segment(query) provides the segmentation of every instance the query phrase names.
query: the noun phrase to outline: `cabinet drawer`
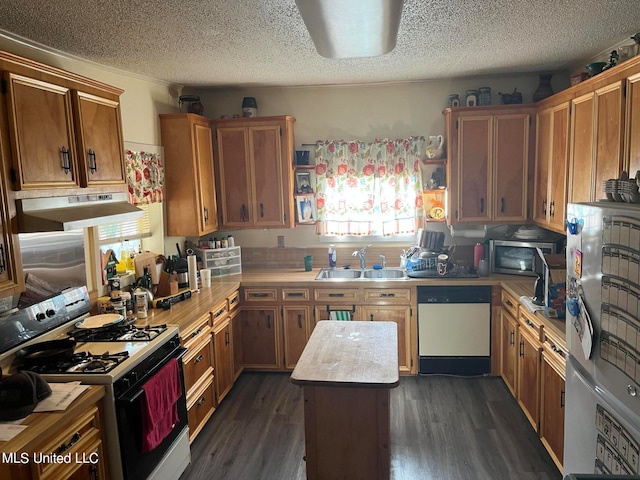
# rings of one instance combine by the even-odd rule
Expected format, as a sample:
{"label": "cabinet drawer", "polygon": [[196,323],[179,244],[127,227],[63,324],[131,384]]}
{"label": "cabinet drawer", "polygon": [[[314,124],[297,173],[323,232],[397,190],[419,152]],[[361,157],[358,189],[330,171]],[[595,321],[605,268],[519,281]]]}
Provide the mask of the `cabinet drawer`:
{"label": "cabinet drawer", "polygon": [[392,289],[388,288],[384,289],[370,289],[368,288],[364,290],[364,300],[369,301],[389,303],[399,303],[408,304],[411,300],[411,289],[407,288],[403,289]]}
{"label": "cabinet drawer", "polygon": [[230,312],[237,308],[239,305],[239,297],[240,299],[239,291],[237,291],[228,297],[227,296],[228,307],[228,311]]}
{"label": "cabinet drawer", "polygon": [[[37,448],[36,452],[46,455],[54,454],[59,455],[71,454],[72,460],[77,453],[81,456],[81,452],[88,451],[88,446],[100,438],[100,424],[98,408],[94,406],[82,416],[74,423],[41,448]],[[59,464],[46,462],[32,465],[33,477],[42,480],[65,478],[63,472],[72,466],[64,463]]]}
{"label": "cabinet drawer", "polygon": [[211,323],[210,314],[206,313],[190,326],[180,331],[180,335],[181,341],[184,347],[188,348],[199,343],[210,335]]}
{"label": "cabinet drawer", "polygon": [[546,328],[544,334],[543,352],[548,362],[553,366],[563,379],[565,377],[566,361],[567,350],[563,342],[559,341],[552,337],[546,334]]}
{"label": "cabinet drawer", "polygon": [[211,312],[212,324],[214,327],[226,318],[229,309],[227,299],[225,299],[214,307]]}
{"label": "cabinet drawer", "polygon": [[333,289],[315,289],[314,293],[314,297],[316,301],[333,303],[338,302],[356,302],[359,298],[359,289],[353,289],[346,288],[341,289],[335,288]]}
{"label": "cabinet drawer", "polygon": [[518,319],[519,307],[519,300],[509,293],[506,290],[502,289],[501,299],[502,305],[509,313],[514,319]]}
{"label": "cabinet drawer", "polygon": [[519,322],[522,330],[524,330],[528,332],[530,336],[531,336],[541,343],[543,342],[542,330],[542,326],[539,320],[535,316],[535,314],[529,314],[529,312],[525,312],[525,308],[519,311]]}
{"label": "cabinet drawer", "polygon": [[274,302],[278,300],[277,291],[276,287],[272,289],[266,288],[245,288],[244,291],[244,298],[243,296],[245,302]]}
{"label": "cabinet drawer", "polygon": [[190,348],[183,360],[184,379],[186,392],[190,394],[192,389],[203,376],[211,375],[213,371],[212,364],[212,348],[210,335],[208,339],[201,343]]}
{"label": "cabinet drawer", "polygon": [[282,288],[282,301],[309,301],[310,297],[309,289],[305,288]]}
{"label": "cabinet drawer", "polygon": [[187,410],[189,430],[189,439],[191,443],[211,416],[214,410],[214,391],[213,378],[211,378],[193,398],[187,406]]}

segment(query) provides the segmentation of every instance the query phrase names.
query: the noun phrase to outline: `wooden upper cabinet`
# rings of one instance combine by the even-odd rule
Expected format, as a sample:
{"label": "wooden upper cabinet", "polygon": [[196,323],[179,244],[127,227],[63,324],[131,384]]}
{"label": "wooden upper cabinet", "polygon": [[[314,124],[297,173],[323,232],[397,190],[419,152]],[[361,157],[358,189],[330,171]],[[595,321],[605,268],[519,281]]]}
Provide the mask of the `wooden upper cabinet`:
{"label": "wooden upper cabinet", "polygon": [[571,100],[571,136],[569,182],[569,189],[568,202],[588,202],[592,200],[591,196],[592,174],[594,155],[594,95],[592,92]]}
{"label": "wooden upper cabinet", "polygon": [[294,224],[293,198],[293,125],[295,118],[288,116],[218,120],[212,122],[215,128],[217,148],[215,154],[218,177],[220,220],[220,228],[291,228]]}
{"label": "wooden upper cabinet", "polygon": [[499,115],[494,118],[494,161],[493,170],[494,174],[493,203],[493,220],[522,222],[526,220],[528,215],[527,201],[528,195],[528,175],[530,151],[530,133],[532,122],[532,117],[530,113]]}
{"label": "wooden upper cabinet", "polygon": [[77,156],[73,119],[71,93],[69,88],[4,71],[7,88],[8,115],[12,149],[13,167],[15,172],[14,187],[18,189],[32,189],[62,187],[79,187],[76,155]]}
{"label": "wooden upper cabinet", "polygon": [[596,137],[595,154],[596,152],[592,190],[592,200],[605,199],[603,184],[606,180],[613,178],[619,178],[623,168],[624,114],[624,98],[623,93],[624,81],[618,81],[595,91],[595,131]]}
{"label": "wooden upper cabinet", "polygon": [[560,232],[564,232],[564,226],[567,196],[568,161],[569,145],[569,101],[538,112],[537,128],[534,202],[533,219],[543,227]]}
{"label": "wooden upper cabinet", "polygon": [[467,118],[460,116],[457,121],[458,131],[458,155],[457,160],[459,167],[458,171],[457,192],[458,203],[457,210],[457,222],[463,222],[489,221],[491,217],[489,202],[489,176],[490,160],[492,149],[492,130],[493,124],[491,116],[471,117]]}
{"label": "wooden upper cabinet", "polygon": [[632,178],[640,168],[640,135],[637,134],[640,132],[640,72],[628,78],[626,82],[626,126],[624,164],[625,168],[629,173]]}
{"label": "wooden upper cabinet", "polygon": [[525,222],[528,215],[528,180],[531,151],[531,135],[533,107],[518,107],[517,108],[493,107],[477,107],[473,109],[451,110],[445,111],[449,132],[453,132],[449,142],[449,160],[447,168],[450,180],[450,211],[448,217],[449,223],[487,223],[491,221],[512,222]]}
{"label": "wooden upper cabinet", "polygon": [[[13,188],[17,190],[89,187],[99,185],[106,185],[122,187],[126,186],[122,130],[118,90],[105,86],[104,95],[95,94],[101,89],[86,87],[92,92],[79,90],[77,81],[48,75],[36,70],[30,73],[36,78],[6,70],[3,74],[3,80],[6,85],[7,114],[11,147]],[[28,71],[24,67],[17,70]]]}
{"label": "wooden upper cabinet", "polygon": [[125,177],[123,144],[121,120],[119,102],[82,92],[74,91],[73,99],[77,118],[76,124],[78,129],[78,150],[77,155],[80,175],[87,186],[115,184],[119,185],[125,183]]}
{"label": "wooden upper cabinet", "polygon": [[194,114],[160,114],[162,140],[165,156],[165,179],[167,236],[202,236],[218,229],[213,158],[213,141],[208,119]]}

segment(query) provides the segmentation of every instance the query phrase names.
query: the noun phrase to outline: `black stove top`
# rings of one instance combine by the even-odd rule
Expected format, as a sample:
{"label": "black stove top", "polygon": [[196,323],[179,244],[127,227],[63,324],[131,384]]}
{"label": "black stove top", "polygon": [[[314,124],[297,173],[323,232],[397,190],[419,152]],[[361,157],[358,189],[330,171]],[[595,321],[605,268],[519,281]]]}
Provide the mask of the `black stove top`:
{"label": "black stove top", "polygon": [[152,340],[167,329],[166,324],[154,326],[140,327],[133,325],[135,318],[131,321],[125,321],[120,324],[97,328],[77,328],[68,333],[69,336],[78,342],[118,342],[141,341],[150,341]]}
{"label": "black stove top", "polygon": [[110,371],[122,362],[128,358],[128,352],[112,353],[107,352],[102,354],[93,354],[90,352],[78,352],[73,354],[70,358],[47,364],[33,365],[28,367],[28,370],[41,374],[74,373],[105,373]]}

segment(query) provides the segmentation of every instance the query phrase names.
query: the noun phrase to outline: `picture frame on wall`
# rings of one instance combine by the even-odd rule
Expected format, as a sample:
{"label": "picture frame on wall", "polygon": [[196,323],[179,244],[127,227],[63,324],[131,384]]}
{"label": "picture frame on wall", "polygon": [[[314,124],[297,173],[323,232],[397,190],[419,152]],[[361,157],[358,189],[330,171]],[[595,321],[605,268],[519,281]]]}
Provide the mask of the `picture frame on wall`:
{"label": "picture frame on wall", "polygon": [[313,193],[314,191],[311,185],[311,180],[309,172],[295,172],[295,178],[296,194],[302,194]]}
{"label": "picture frame on wall", "polygon": [[295,197],[296,201],[296,207],[297,213],[298,223],[314,223],[316,219],[315,196],[311,195],[299,195]]}

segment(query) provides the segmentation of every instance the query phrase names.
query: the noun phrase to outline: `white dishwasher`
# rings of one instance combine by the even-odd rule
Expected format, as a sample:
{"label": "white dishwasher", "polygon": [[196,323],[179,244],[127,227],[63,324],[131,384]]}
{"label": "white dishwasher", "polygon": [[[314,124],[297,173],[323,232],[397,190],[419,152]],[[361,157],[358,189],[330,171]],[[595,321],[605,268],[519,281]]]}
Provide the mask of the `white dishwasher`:
{"label": "white dishwasher", "polygon": [[481,375],[490,372],[491,336],[491,286],[471,286],[417,286],[418,312],[418,326],[419,374]]}

